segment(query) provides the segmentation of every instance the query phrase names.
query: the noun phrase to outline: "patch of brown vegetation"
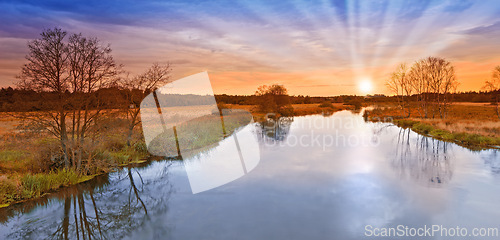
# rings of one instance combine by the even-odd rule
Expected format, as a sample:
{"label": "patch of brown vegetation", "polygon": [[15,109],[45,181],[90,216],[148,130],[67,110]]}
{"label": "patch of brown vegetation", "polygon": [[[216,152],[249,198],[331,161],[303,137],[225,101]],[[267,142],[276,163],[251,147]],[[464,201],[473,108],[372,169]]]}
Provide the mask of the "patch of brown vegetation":
{"label": "patch of brown vegetation", "polygon": [[[412,107],[409,120],[417,121],[431,125],[439,129],[445,130],[454,133],[462,133],[475,134],[492,137],[500,137],[500,121],[496,115],[494,106],[482,103],[455,103],[450,106],[447,118],[446,119],[434,118],[422,118],[417,107]],[[403,112],[396,104],[385,103],[374,106],[372,110],[368,111],[368,115],[371,119],[377,117],[381,119],[385,117],[391,117],[395,119],[404,118],[407,114],[407,112]]]}
{"label": "patch of brown vegetation", "polygon": [[[293,109],[294,113],[294,116],[302,116],[315,114],[330,113],[343,110],[350,109],[349,106],[344,105],[341,103],[332,103],[332,107],[320,107],[321,104],[314,103],[316,104],[292,104]],[[245,105],[229,104],[225,104],[224,107],[229,108],[239,109],[243,109],[249,111],[254,117],[258,121],[264,119],[266,113],[260,112],[257,106],[253,105]]]}

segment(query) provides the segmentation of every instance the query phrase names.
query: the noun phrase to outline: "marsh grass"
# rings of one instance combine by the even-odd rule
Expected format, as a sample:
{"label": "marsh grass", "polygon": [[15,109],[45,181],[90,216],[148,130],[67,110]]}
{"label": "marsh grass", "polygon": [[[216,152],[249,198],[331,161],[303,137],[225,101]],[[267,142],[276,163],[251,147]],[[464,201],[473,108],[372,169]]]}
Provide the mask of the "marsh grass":
{"label": "marsh grass", "polygon": [[[459,103],[454,103],[448,107],[448,111],[447,113],[446,120],[450,121],[465,120],[470,120],[492,122],[496,122],[499,120],[497,116],[495,111],[495,107],[489,104],[481,104]],[[408,118],[408,107],[404,110],[395,103],[378,103],[372,107],[374,108],[369,111],[371,116],[376,116],[380,117],[389,116],[395,119],[402,118],[406,118],[425,119],[421,112],[420,112],[417,104],[413,103],[410,108],[410,115]],[[440,118],[436,115],[436,119]]]}
{"label": "marsh grass", "polygon": [[62,186],[67,186],[73,184],[79,183],[81,178],[79,174],[71,170],[63,170],[65,169],[54,172],[51,172],[47,174],[27,174],[21,178],[21,184],[23,195],[23,197],[27,198],[38,197],[42,194],[58,188]]}
{"label": "marsh grass", "polygon": [[0,206],[2,206],[10,203],[11,202],[16,201],[17,186],[16,182],[12,180],[5,177],[1,177],[3,178],[0,178]]}
{"label": "marsh grass", "polygon": [[[318,104],[314,103],[315,104],[292,104],[293,110],[293,116],[302,116],[315,114],[319,114],[332,113],[338,111],[344,110],[351,109],[351,107],[347,105],[343,105],[342,103],[331,103],[331,105],[327,103]],[[237,109],[241,109],[249,111],[252,115],[255,121],[265,121],[266,112],[261,112],[257,107],[250,105],[244,105],[226,104],[227,108]]]}
{"label": "marsh grass", "polygon": [[500,137],[494,137],[486,136],[478,134],[462,132],[451,132],[444,129],[441,129],[427,123],[414,120],[399,119],[394,121],[394,123],[399,126],[405,128],[409,128],[418,133],[433,137],[444,141],[453,142],[470,149],[477,150],[485,148],[500,146]]}
{"label": "marsh grass", "polygon": [[385,117],[391,117],[398,126],[410,128],[417,132],[433,136],[440,139],[457,143],[470,148],[477,148],[496,147],[500,145],[500,122],[496,115],[494,106],[487,104],[456,103],[450,106],[448,115],[445,119],[437,118],[422,118],[415,105],[411,107],[411,117],[407,118],[407,112],[403,112],[396,104],[390,103],[383,103],[376,106],[371,110],[365,112],[365,119],[370,120],[377,119],[381,119]]}
{"label": "marsh grass", "polygon": [[466,133],[479,135],[491,137],[496,138],[500,137],[500,121],[476,120],[475,117],[471,117],[468,119],[453,120],[427,119],[420,119],[421,122],[431,125],[437,128],[446,130],[453,133]]}
{"label": "marsh grass", "polygon": [[334,108],[333,104],[331,102],[327,101],[324,102],[318,105],[318,107],[323,108]]}
{"label": "marsh grass", "polygon": [[68,170],[64,170],[61,164],[62,154],[59,141],[46,132],[14,131],[0,133],[0,207],[17,202],[39,197],[58,188],[88,180],[100,174],[112,171],[118,167],[142,161],[149,156],[140,131],[134,131],[131,146],[127,146],[125,128],[120,124],[123,120],[110,119],[100,123],[100,129],[85,146],[85,156],[82,160],[82,166],[78,172],[72,167]]}
{"label": "marsh grass", "polygon": [[302,104],[292,105],[294,108],[294,112],[295,112],[294,116],[302,116],[314,114],[330,114],[334,112],[349,109],[349,106],[344,105],[341,103],[322,102],[324,103],[318,104]]}
{"label": "marsh grass", "polygon": [[17,202],[33,198],[39,197],[46,193],[53,191],[63,186],[67,186],[85,181],[89,179],[89,177],[81,175],[72,170],[60,170],[41,174],[27,174],[21,177],[17,180],[4,177],[0,178],[0,205],[7,205],[13,202]]}

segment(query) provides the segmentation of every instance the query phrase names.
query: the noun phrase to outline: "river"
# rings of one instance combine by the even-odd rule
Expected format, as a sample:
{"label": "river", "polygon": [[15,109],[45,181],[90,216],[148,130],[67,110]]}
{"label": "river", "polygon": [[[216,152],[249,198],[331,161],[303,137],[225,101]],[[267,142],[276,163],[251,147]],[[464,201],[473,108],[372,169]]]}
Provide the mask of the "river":
{"label": "river", "polygon": [[[0,210],[0,239],[8,239],[187,239],[370,239],[369,235],[383,235],[383,229],[407,228],[405,234],[412,235],[412,229],[440,226],[440,231],[424,238],[416,236],[392,236],[377,239],[450,239],[452,232],[455,239],[469,239],[473,231],[500,227],[500,152],[496,150],[472,151],[452,143],[442,142],[387,123],[364,122],[360,113],[341,111],[329,116],[316,115],[288,118],[270,127],[254,122],[240,130],[254,135],[257,142],[259,158],[255,167],[240,177],[217,187],[194,194],[186,168],[190,161],[203,161],[204,154],[180,161],[153,161],[142,165],[122,169],[79,185],[64,189],[40,199],[14,205]],[[224,153],[227,144],[219,144],[209,152]],[[450,230],[457,227],[461,233],[467,232],[467,236],[457,237],[460,233]],[[498,236],[485,236],[477,239],[498,239]],[[246,142],[240,139],[243,149]]]}

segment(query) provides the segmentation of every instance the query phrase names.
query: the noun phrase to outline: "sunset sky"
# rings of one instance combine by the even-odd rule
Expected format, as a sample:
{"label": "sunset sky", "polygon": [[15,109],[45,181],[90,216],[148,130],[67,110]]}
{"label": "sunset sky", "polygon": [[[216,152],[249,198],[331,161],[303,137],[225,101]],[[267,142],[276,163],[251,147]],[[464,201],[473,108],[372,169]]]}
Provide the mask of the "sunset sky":
{"label": "sunset sky", "polygon": [[453,63],[460,84],[459,90],[480,90],[485,80],[489,79],[494,66],[500,65],[500,4],[499,0],[401,1],[247,1],[103,1],[99,0],[75,1],[56,0],[46,1],[0,1],[0,88],[13,85],[27,54],[27,41],[36,38],[44,28],[60,27],[69,32],[98,37],[104,43],[110,43],[116,61],[124,65],[125,70],[135,74],[145,71],[153,62],[170,62],[174,65],[173,78],[179,78],[207,70],[215,93],[242,94],[253,94],[259,85],[276,83],[285,85],[291,94],[316,95],[325,96],[347,94],[388,93],[384,83],[393,69],[401,62],[411,63],[423,57],[432,56],[444,57]]}

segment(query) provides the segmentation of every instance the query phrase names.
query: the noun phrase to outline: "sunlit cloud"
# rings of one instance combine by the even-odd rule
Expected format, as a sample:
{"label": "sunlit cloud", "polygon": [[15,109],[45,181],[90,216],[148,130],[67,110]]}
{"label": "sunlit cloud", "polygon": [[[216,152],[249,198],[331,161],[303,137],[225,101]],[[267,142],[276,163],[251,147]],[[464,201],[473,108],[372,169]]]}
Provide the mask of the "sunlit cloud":
{"label": "sunlit cloud", "polygon": [[[494,1],[303,1],[289,2],[249,1],[233,2],[189,1],[114,1],[68,2],[8,1],[0,3],[0,39],[2,55],[0,59],[0,86],[12,85],[27,52],[26,42],[36,37],[43,29],[58,26],[72,32],[78,32],[97,37],[106,43],[111,43],[116,61],[124,64],[126,70],[134,74],[143,71],[153,62],[172,62],[174,66],[173,78],[179,78],[205,70],[210,74],[216,93],[240,94],[252,94],[259,85],[276,83],[285,84],[292,94],[327,95],[350,94],[365,94],[358,89],[360,79],[371,78],[372,93],[386,93],[384,82],[398,62],[412,63],[422,57],[433,56],[445,57],[455,64],[461,85],[460,90],[479,90],[484,80],[494,66],[500,64],[500,50],[497,39],[500,35],[500,6]],[[469,67],[482,65],[478,68]]]}

